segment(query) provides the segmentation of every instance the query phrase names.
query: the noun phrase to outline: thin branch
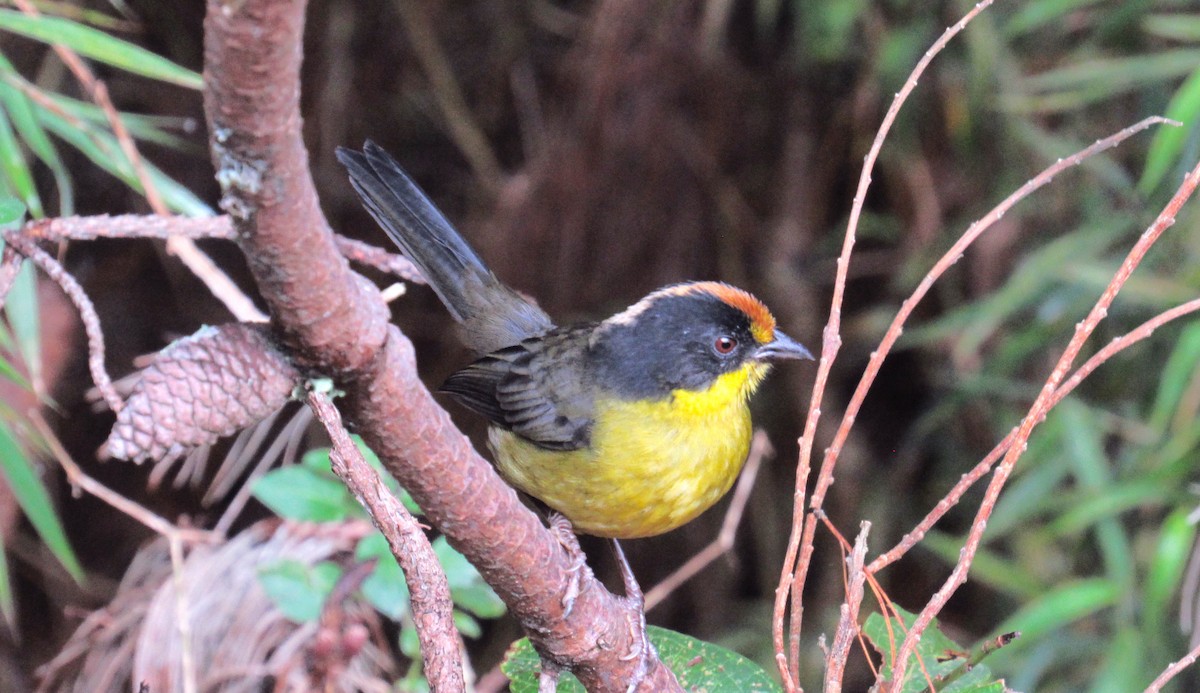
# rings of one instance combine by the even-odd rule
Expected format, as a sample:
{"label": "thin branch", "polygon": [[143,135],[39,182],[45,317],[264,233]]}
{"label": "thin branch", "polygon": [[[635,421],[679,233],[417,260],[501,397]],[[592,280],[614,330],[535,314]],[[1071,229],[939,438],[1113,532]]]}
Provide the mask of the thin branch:
{"label": "thin branch", "polygon": [[10,231],[3,236],[7,244],[30,260],[59,285],[79,311],[88,341],[88,364],[95,385],[112,411],[119,413],[124,403],[115,389],[105,367],[105,351],[104,336],[96,310],[82,287],[53,257],[38,247],[34,241],[24,238]]}
{"label": "thin branch", "polygon": [[[990,5],[993,0],[982,0],[958,22],[946,30],[923,56],[902,88],[893,99],[866,157],[850,214],[842,250],[838,260],[829,317],[823,333],[823,346],[803,435],[800,440],[799,467],[809,467],[824,393],[830,371],[841,345],[840,329],[841,309],[856,232],[875,164],[884,141],[901,107],[934,57],[976,16]],[[816,522],[814,518],[806,517],[804,508],[798,505],[794,508],[792,530],[779,586],[790,585],[790,590],[777,590],[775,608],[776,628],[782,631],[782,617],[789,595],[792,601],[789,629],[790,645],[786,661],[780,657],[784,654],[780,643],[776,643],[781,675],[786,689],[790,692],[798,690],[799,646],[802,616],[802,594],[811,558]],[[811,508],[821,507],[825,492],[832,481],[832,471],[823,464],[818,476],[817,488],[809,502]],[[804,492],[800,487],[801,477],[798,473],[795,497],[799,498]]]}
{"label": "thin branch", "polygon": [[840,693],[846,664],[852,645],[859,636],[858,615],[864,593],[864,585],[867,575],[864,569],[867,540],[871,523],[863,520],[860,524],[860,530],[847,563],[849,568],[847,577],[848,587],[845,601],[840,608],[840,617],[833,644],[826,659],[827,665],[824,686],[825,693]]}
{"label": "thin branch", "polygon": [[1158,693],[1172,679],[1188,667],[1195,663],[1200,657],[1200,645],[1198,645],[1185,656],[1179,660],[1171,664],[1146,688],[1144,693]]}
{"label": "thin branch", "polygon": [[[169,241],[175,238],[224,240],[237,241],[233,222],[228,215],[205,217],[189,217],[169,215],[135,215],[131,214],[63,217],[33,220],[23,226],[19,232],[23,236],[45,241],[94,240],[98,238],[121,239],[140,239],[151,238]],[[335,242],[342,255],[351,261],[414,283],[426,283],[418,268],[405,257],[358,240],[336,234]]]}
{"label": "thin branch", "polygon": [[376,471],[369,465],[341,422],[341,416],[328,395],[314,391],[308,393],[307,402],[319,421],[323,424],[332,441],[331,461],[333,469],[367,511],[375,525],[385,537],[392,552],[404,573],[410,592],[411,611],[421,647],[425,675],[432,691],[461,691],[464,687],[460,640],[453,621],[453,607],[448,579],[419,523],[388,489]]}
{"label": "thin branch", "polygon": [[997,467],[973,522],[959,560],[950,576],[918,616],[900,649],[892,678],[892,682],[903,682],[907,658],[913,651],[923,631],[965,580],[989,518],[1000,493],[1025,448],[1034,427],[1044,419],[1051,406],[1056,392],[1086,340],[1104,318],[1115,297],[1149,250],[1167,228],[1173,225],[1178,212],[1200,183],[1200,164],[1188,174],[1179,189],[1153,223],[1139,238],[1085,319],[1077,325],[1074,334],[1022,422],[1003,459]]}
{"label": "thin branch", "polygon": [[193,543],[215,543],[220,540],[218,536],[208,531],[180,527],[133,501],[121,495],[87,475],[72,459],[40,412],[35,408],[28,411],[29,418],[53,457],[62,467],[72,488],[84,491],[95,497],[165,538],[178,537],[181,541]]}
{"label": "thin branch", "polygon": [[773,456],[774,452],[764,431],[758,429],[753,437],[748,457],[717,537],[671,574],[645,593],[645,610],[649,611],[660,603],[668,596],[718,558],[731,551],[734,545],[738,528],[762,462],[767,457]]}

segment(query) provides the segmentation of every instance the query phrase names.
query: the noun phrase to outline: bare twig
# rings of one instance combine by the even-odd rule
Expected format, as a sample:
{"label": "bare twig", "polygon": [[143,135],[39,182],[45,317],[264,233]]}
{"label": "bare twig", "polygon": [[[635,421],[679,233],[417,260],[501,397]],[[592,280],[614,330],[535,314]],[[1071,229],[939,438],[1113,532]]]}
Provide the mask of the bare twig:
{"label": "bare twig", "polygon": [[1154,222],[1139,238],[1085,319],[1076,325],[1075,332],[1020,426],[1003,459],[997,467],[973,522],[959,560],[950,576],[918,616],[900,649],[891,681],[903,682],[907,657],[912,653],[923,631],[965,580],[987,523],[999,494],[1024,450],[1033,428],[1042,421],[1052,404],[1056,392],[1086,340],[1105,316],[1117,294],[1148,251],[1166,229],[1173,225],[1178,212],[1200,183],[1200,164],[1188,174],[1176,193]]}
{"label": "bare twig", "polygon": [[[122,239],[136,239],[151,238],[169,241],[174,238],[226,240],[236,241],[235,231],[230,216],[192,217],[165,215],[131,215],[64,216],[30,221],[18,232],[23,236],[45,241],[93,240],[99,238]],[[343,256],[354,262],[414,283],[426,283],[418,268],[406,258],[361,241],[338,235],[335,239],[336,245]]]}
{"label": "bare twig", "polygon": [[1188,667],[1195,663],[1200,657],[1200,644],[1190,651],[1181,659],[1171,664],[1145,689],[1145,693],[1158,693],[1172,679]]}
{"label": "bare twig", "polygon": [[757,474],[764,459],[774,454],[768,438],[763,430],[757,430],[753,438],[748,458],[717,536],[712,542],[694,555],[679,568],[645,593],[645,608],[647,612],[659,604],[676,589],[689,580],[718,558],[732,550],[736,537],[736,533],[755,482]]}
{"label": "bare twig", "polygon": [[308,404],[326,429],[332,441],[331,461],[333,469],[367,511],[376,527],[381,531],[404,573],[410,592],[411,609],[420,642],[425,675],[433,692],[462,691],[464,687],[460,640],[452,618],[453,608],[448,580],[418,522],[388,489],[378,474],[368,463],[342,424],[339,412],[326,394],[313,391],[307,397]]}
{"label": "bare twig", "polygon": [[[945,31],[920,60],[903,87],[896,95],[884,118],[865,160],[850,214],[842,250],[838,260],[829,318],[823,333],[822,351],[800,447],[798,467],[809,467],[824,393],[830,371],[841,345],[840,328],[841,308],[856,232],[875,164],[884,141],[901,107],[934,57],[976,16],[990,5],[993,0],[982,0],[957,23]],[[780,671],[786,689],[790,692],[798,690],[799,646],[802,615],[802,594],[811,557],[816,525],[815,518],[806,518],[804,508],[798,505],[794,508],[792,530],[780,581],[780,586],[789,585],[790,589],[777,591],[775,604],[776,654],[781,666]],[[832,469],[823,464],[818,476],[818,486],[808,504],[813,508],[821,507],[825,493],[832,480]],[[789,646],[785,660],[782,641],[783,617],[789,595],[792,605],[789,626]],[[796,497],[802,496],[801,479],[798,473]]]}
{"label": "bare twig", "polygon": [[29,259],[59,285],[78,310],[88,339],[88,362],[93,381],[108,405],[114,412],[120,412],[124,402],[115,389],[105,367],[105,352],[104,337],[95,308],[81,286],[52,256],[37,247],[35,242],[11,232],[4,235],[7,245]]}
{"label": "bare twig", "polygon": [[864,593],[864,583],[867,575],[864,566],[870,522],[864,521],[860,523],[860,532],[855,541],[854,548],[848,560],[848,586],[845,600],[840,609],[841,615],[832,647],[826,660],[827,664],[824,687],[825,693],[840,693],[842,685],[842,680],[851,646],[859,634],[858,615]]}
{"label": "bare twig", "polygon": [[182,541],[194,543],[213,543],[219,540],[213,533],[206,531],[179,527],[144,507],[115,492],[89,476],[74,462],[38,409],[29,409],[28,416],[45,443],[49,451],[62,467],[72,487],[87,492],[161,536],[167,537],[178,536]]}

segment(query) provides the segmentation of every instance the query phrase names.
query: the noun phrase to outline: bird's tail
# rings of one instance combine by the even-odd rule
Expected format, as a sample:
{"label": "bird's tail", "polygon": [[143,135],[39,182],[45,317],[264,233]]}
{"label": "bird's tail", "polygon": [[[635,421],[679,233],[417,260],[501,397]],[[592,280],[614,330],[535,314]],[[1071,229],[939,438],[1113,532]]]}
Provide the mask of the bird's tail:
{"label": "bird's tail", "polygon": [[367,209],[391,239],[419,269],[455,319],[462,323],[464,340],[469,348],[484,353],[515,344],[528,337],[545,332],[553,325],[544,312],[502,284],[488,269],[476,253],[394,159],[382,148],[368,140],[362,152],[338,147],[337,158],[347,168],[351,182]]}

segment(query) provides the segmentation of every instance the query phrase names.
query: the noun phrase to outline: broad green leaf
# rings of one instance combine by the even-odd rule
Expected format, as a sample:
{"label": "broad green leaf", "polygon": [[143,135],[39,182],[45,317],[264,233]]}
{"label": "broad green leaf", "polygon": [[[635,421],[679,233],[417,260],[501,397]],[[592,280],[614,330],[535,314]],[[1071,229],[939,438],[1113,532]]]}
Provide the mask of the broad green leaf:
{"label": "broad green leaf", "polygon": [[349,516],[357,516],[359,507],[342,484],[338,480],[315,472],[311,469],[303,466],[291,466],[271,471],[255,482],[253,492],[256,498],[279,516],[299,521],[328,522],[343,520]]}
{"label": "broad green leaf", "polygon": [[[1003,681],[997,681],[986,666],[969,660],[969,653],[942,633],[935,618],[923,633],[915,652],[906,664],[904,683],[900,693],[918,693],[929,689],[930,680],[939,693],[987,693],[1004,691]],[[904,624],[885,618],[879,613],[872,613],[863,625],[862,631],[882,657],[882,675],[890,680],[895,658],[907,632],[915,621],[916,615],[897,608]]]}
{"label": "broad green leaf", "polygon": [[466,612],[456,609],[452,613],[452,619],[456,628],[463,636],[473,639],[478,639],[482,634],[482,629],[478,621]]}
{"label": "broad green leaf", "polygon": [[132,73],[198,90],[203,88],[203,80],[200,74],[179,66],[160,56],[128,42],[114,37],[102,31],[62,18],[47,16],[34,17],[15,10],[0,9],[0,29],[50,44],[59,44],[67,46],[79,54]]}
{"label": "broad green leaf", "polygon": [[24,204],[19,200],[12,197],[0,196],[0,229],[5,230],[13,230],[20,227],[24,220],[26,209]]}
{"label": "broad green leaf", "polygon": [[475,568],[464,556],[449,545],[444,537],[439,537],[432,542],[434,551],[447,576],[451,591],[452,600],[457,605],[483,618],[497,618],[505,613],[505,604],[484,581]]}
{"label": "broad green leaf", "polygon": [[341,575],[341,569],[333,562],[323,562],[310,567],[301,562],[293,560],[282,560],[260,567],[258,574],[260,585],[276,606],[286,617],[298,623],[315,621],[319,616],[326,600]]}
{"label": "broad green leaf", "polygon": [[82,580],[83,571],[68,541],[64,530],[46,489],[34,470],[34,463],[13,437],[7,425],[0,425],[0,469],[19,505],[47,547],[76,581]]}
{"label": "broad green leaf", "polygon": [[1178,170],[1181,175],[1179,160],[1188,138],[1197,138],[1200,116],[1200,67],[1197,67],[1176,91],[1165,111],[1165,116],[1183,123],[1182,127],[1169,126],[1156,129],[1146,158],[1144,170],[1137,187],[1138,191],[1147,196],[1156,189],[1171,171]]}
{"label": "broad green leaf", "polygon": [[[730,650],[666,629],[650,626],[646,632],[664,664],[674,672],[684,690],[715,693],[729,691],[745,693],[781,691],[780,686],[756,663]],[[540,659],[527,638],[522,638],[511,646],[501,666],[503,673],[509,677],[511,693],[535,693],[538,689],[538,678],[540,671]],[[565,672],[559,677],[558,693],[584,693],[584,689],[573,675]]]}
{"label": "broad green leaf", "polygon": [[374,607],[388,618],[398,621],[410,611],[410,595],[403,573],[391,552],[386,540],[378,531],[360,540],[356,552],[356,557],[360,562],[376,558],[377,562],[373,572],[363,583],[361,590],[363,594]]}

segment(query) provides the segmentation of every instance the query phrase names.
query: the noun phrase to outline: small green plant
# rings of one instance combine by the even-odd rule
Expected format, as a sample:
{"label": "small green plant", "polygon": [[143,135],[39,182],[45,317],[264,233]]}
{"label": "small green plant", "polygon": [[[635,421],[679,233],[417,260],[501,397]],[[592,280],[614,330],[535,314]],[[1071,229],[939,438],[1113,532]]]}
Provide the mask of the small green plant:
{"label": "small green plant", "polygon": [[[303,522],[341,522],[354,519],[367,520],[368,516],[352,495],[330,469],[329,449],[316,449],[305,454],[299,464],[271,471],[254,484],[254,496],[280,517]],[[400,686],[405,692],[426,690],[416,629],[411,616],[408,585],[382,534],[376,530],[358,542],[354,556],[356,563],[374,563],[359,592],[382,615],[400,624],[399,648],[414,663]],[[259,568],[259,578],[264,590],[288,618],[298,622],[315,621],[320,615],[326,599],[345,571],[333,561],[310,566],[294,560],[282,560]],[[434,551],[447,576],[455,609],[453,616],[458,629],[465,637],[478,638],[483,632],[478,619],[495,619],[506,613],[504,605],[471,564],[441,537],[432,541]],[[379,471],[390,491],[398,497],[411,512],[420,515],[420,509],[406,492],[384,471],[376,456],[356,439],[367,461]]]}

